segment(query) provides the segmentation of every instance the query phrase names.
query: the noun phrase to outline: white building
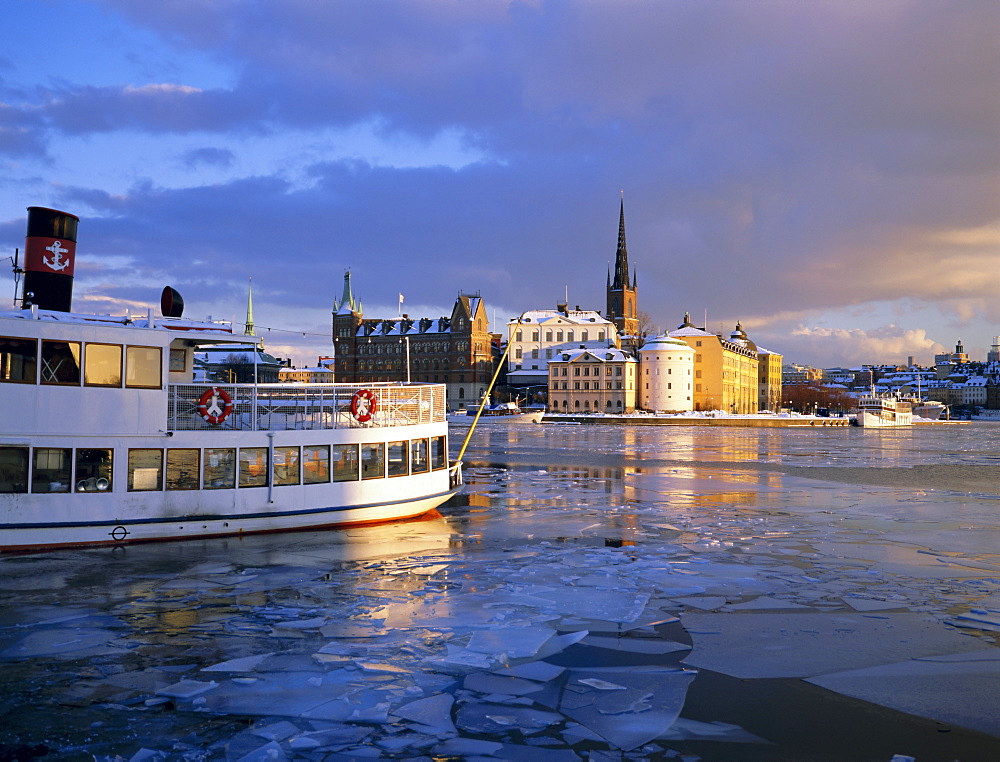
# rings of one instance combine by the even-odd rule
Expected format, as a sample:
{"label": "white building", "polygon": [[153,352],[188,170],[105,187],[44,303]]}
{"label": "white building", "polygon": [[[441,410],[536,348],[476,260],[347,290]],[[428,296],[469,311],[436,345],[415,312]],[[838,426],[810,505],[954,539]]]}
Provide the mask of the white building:
{"label": "white building", "polygon": [[507,363],[508,383],[515,386],[528,386],[534,384],[546,384],[548,380],[548,362],[564,352],[571,351],[619,348],[617,328],[597,311],[579,309],[569,310],[565,304],[560,304],[556,310],[534,310],[524,313],[519,327],[517,317],[508,321],[507,328],[509,347]]}
{"label": "white building", "polygon": [[694,410],[692,386],[695,350],[682,340],[664,334],[648,340],[640,351],[639,406],[645,410],[661,412],[677,412]]}

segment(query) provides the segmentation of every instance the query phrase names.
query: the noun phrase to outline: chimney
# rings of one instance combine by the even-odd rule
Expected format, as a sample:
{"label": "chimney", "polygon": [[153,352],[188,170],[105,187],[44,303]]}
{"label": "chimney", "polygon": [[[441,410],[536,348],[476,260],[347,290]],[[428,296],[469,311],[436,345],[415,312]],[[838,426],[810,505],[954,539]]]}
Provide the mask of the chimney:
{"label": "chimney", "polygon": [[64,312],[71,312],[71,307],[76,241],[79,218],[68,213],[41,207],[28,207],[27,230],[25,249],[25,277],[22,294],[22,307],[34,305],[41,309]]}

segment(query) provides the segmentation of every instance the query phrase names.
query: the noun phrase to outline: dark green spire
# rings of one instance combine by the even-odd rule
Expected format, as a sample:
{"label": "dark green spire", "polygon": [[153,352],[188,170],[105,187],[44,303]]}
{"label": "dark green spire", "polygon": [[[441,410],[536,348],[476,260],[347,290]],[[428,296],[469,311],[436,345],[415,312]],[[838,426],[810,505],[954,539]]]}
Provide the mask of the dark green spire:
{"label": "dark green spire", "polygon": [[628,259],[626,243],[624,212],[624,203],[622,198],[620,210],[620,221],[615,266],[614,278],[610,288],[613,290],[619,290],[630,287],[629,276]]}

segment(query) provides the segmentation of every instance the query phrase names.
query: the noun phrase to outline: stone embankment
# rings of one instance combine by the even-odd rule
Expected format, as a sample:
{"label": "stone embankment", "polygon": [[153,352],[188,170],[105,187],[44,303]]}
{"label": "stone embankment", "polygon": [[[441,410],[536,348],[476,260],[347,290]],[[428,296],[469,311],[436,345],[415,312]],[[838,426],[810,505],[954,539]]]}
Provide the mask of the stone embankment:
{"label": "stone embankment", "polygon": [[[823,417],[803,415],[741,415],[731,414],[659,415],[647,414],[614,416],[609,415],[546,413],[541,423],[556,424],[655,425],[701,425],[731,427],[804,427],[842,429],[852,426],[852,419],[847,417]],[[914,421],[914,425],[953,424],[959,422],[921,419]]]}

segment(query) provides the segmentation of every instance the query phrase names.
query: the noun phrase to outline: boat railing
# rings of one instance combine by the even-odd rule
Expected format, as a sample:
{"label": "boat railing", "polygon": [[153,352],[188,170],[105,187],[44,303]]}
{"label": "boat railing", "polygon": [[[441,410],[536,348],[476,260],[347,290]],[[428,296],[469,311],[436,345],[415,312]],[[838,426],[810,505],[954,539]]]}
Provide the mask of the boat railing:
{"label": "boat railing", "polygon": [[[384,427],[442,422],[446,420],[445,389],[442,384],[398,383],[341,384],[196,384],[171,384],[168,388],[168,430],[213,430],[246,431],[311,430]],[[210,415],[218,421],[213,423],[198,409],[203,397],[214,389],[224,392],[232,407],[222,415]],[[369,408],[358,402],[366,397],[365,390],[374,397],[374,405]]]}

